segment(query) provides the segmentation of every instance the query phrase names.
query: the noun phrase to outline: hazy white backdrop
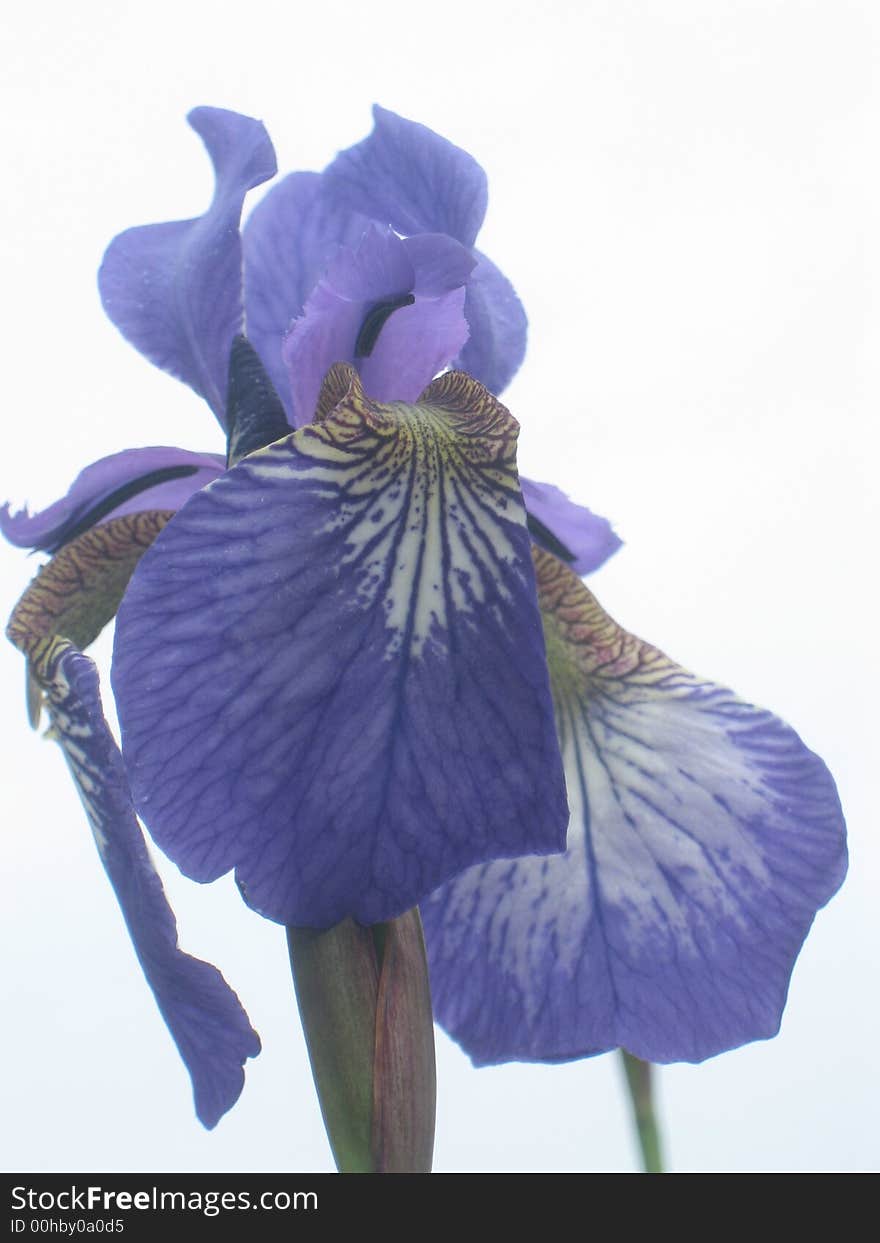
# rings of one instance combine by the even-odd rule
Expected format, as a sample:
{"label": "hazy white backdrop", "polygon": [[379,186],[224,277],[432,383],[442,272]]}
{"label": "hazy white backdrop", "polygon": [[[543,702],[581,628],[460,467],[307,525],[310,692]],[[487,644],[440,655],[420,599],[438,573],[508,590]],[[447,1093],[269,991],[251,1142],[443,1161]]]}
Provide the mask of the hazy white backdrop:
{"label": "hazy white backdrop", "polygon": [[[368,131],[373,100],[427,124],[473,153],[489,172],[490,208],[480,245],[516,283],[532,322],[527,362],[504,398],[522,424],[520,464],[528,476],[553,481],[615,522],[626,546],[590,583],[616,617],[688,666],[783,714],[835,772],[851,831],[851,874],[839,896],[819,916],[796,969],[780,1037],[696,1066],[663,1069],[659,1093],[672,1170],[867,1170],[878,1166],[878,850],[875,813],[877,664],[877,251],[876,5],[848,0],[529,0],[211,3],[47,2],[6,8],[0,20],[3,194],[0,198],[4,409],[0,494],[39,507],[63,492],[78,469],[98,457],[139,443],[222,449],[214,417],[191,392],[144,362],[102,315],[94,281],[103,246],[124,226],[199,214],[211,194],[210,166],[183,116],[196,103],[221,105],[262,117],[275,140],[281,169],[317,168]],[[2,1165],[5,1170],[323,1170],[331,1167],[302,1042],[281,930],[246,910],[229,879],[198,888],[159,860],[187,949],[222,967],[264,1039],[238,1106],[209,1134],[194,1119],[187,1077],[141,977],[59,751],[27,730],[20,655],[1,646],[3,760]],[[478,1071],[440,1034],[437,1170],[629,1170],[636,1161],[616,1059]],[[3,545],[0,608],[10,609],[36,564]],[[108,635],[96,647],[106,672]]]}

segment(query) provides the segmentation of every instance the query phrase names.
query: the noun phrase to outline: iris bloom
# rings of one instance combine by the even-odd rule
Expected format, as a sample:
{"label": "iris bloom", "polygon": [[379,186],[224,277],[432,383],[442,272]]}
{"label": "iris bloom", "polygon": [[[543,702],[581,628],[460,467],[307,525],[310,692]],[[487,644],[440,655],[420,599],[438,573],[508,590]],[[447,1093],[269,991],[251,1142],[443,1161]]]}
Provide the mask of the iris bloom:
{"label": "iris bloom", "polygon": [[[57,554],[14,614],[12,632],[38,674],[104,853],[136,830],[135,807],[154,839],[188,876],[207,882],[234,868],[244,899],[259,913],[288,925],[327,927],[349,916],[374,924],[422,904],[437,1019],[477,1062],[567,1059],[621,1047],[646,1060],[698,1060],[777,1031],[794,961],[815,914],[844,879],[844,824],[833,782],[821,761],[776,717],[693,675],[613,623],[580,580],[619,546],[608,522],[516,472],[516,423],[496,398],[522,361],[527,323],[511,284],[474,246],[486,207],[485,175],[471,157],[425,128],[377,108],[373,133],[318,173],[294,173],[275,185],[238,230],[245,192],[275,174],[274,152],[260,123],[206,107],[190,115],[215,164],[216,194],[199,219],[131,229],[110,244],[99,277],[106,312],[136,348],[203,396],[229,436],[230,460],[157,447],[120,454],[84,470],[65,499],[38,516],[3,515],[6,538]],[[210,1020],[231,1033],[220,1069],[180,1037],[179,1012],[201,1004],[193,990],[170,988],[138,951],[194,1079],[206,1072],[228,1108],[255,1040],[228,988]],[[78,651],[112,614],[121,594],[112,676],[122,729],[122,761],[104,725],[91,665]],[[167,912],[130,902],[123,868],[109,868],[136,944],[162,923],[166,957],[178,963]],[[87,626],[53,604],[89,557],[103,602]],[[113,547],[125,566],[107,588]]]}

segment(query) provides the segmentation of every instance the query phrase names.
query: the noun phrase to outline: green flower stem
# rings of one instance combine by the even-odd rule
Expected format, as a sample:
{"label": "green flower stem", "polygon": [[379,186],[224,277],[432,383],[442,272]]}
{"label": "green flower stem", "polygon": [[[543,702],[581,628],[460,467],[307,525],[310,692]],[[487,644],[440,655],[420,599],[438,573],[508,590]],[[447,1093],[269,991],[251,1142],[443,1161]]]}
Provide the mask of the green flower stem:
{"label": "green flower stem", "polygon": [[659,1130],[655,1113],[652,1085],[652,1067],[650,1063],[644,1062],[621,1049],[623,1065],[632,1106],[644,1172],[649,1173],[664,1173]]}

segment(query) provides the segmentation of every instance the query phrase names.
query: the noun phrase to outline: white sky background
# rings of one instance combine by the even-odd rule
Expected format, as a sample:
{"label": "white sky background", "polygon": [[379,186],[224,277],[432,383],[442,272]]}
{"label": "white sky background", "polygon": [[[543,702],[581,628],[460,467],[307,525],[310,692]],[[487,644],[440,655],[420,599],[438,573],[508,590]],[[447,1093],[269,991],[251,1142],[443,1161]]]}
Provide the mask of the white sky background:
{"label": "white sky background", "polygon": [[[682,662],[784,715],[835,772],[851,832],[851,877],[819,917],[796,968],[780,1037],[703,1064],[662,1070],[659,1091],[672,1170],[866,1170],[878,1167],[877,841],[873,781],[877,766],[877,344],[878,100],[869,93],[879,34],[869,0],[480,3],[186,3],[48,3],[5,7],[1,30],[4,194],[0,198],[0,259],[4,353],[1,495],[40,506],[60,495],[81,466],[126,446],[154,443],[221,451],[215,419],[189,390],[146,364],[103,317],[94,282],[103,247],[123,227],[199,214],[210,197],[209,163],[183,115],[204,102],[261,116],[275,141],[281,170],[317,168],[368,131],[373,100],[434,128],[471,152],[489,172],[490,208],[480,245],[515,283],[531,319],[528,360],[504,399],[521,422],[520,466],[612,518],[627,545],[590,584],[617,619]],[[5,814],[0,1115],[4,1120],[0,1167],[9,1170],[328,1170],[331,1166],[295,1012],[282,931],[245,909],[229,879],[198,888],[161,863],[185,948],[220,966],[264,1039],[238,1106],[209,1134],[194,1120],[188,1079],[140,974],[59,751],[31,734],[25,721],[22,659],[5,644],[0,649]],[[440,1034],[437,1170],[633,1170],[636,1158],[616,1059],[478,1071]],[[2,545],[0,609],[10,609],[36,565]]]}

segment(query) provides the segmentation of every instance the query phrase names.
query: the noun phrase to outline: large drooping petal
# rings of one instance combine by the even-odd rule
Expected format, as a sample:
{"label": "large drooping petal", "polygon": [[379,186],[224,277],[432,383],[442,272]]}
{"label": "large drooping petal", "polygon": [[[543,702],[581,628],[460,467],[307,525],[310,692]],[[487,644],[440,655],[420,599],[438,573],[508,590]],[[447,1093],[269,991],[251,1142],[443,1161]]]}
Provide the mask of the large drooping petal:
{"label": "large drooping petal", "polygon": [[[288,371],[294,424],[300,427],[312,420],[324,376],[335,362],[349,362],[357,368],[368,396],[380,400],[414,401],[431,379],[457,355],[467,338],[468,329],[463,313],[465,290],[453,284],[459,277],[466,280],[471,266],[469,254],[449,238],[425,234],[425,243],[412,249],[391,230],[371,224],[355,250],[341,247],[285,339],[281,356]],[[431,290],[431,294],[414,293],[417,286]]]}
{"label": "large drooping petal", "polygon": [[617,627],[574,574],[549,554],[536,549],[535,560],[557,718],[572,815],[565,855],[487,863],[456,878],[422,904],[437,1018],[478,1064],[512,1060],[562,1060],[622,1047],[646,1061],[696,1061],[778,1031],[792,967],[816,912],[837,891],[846,870],[845,828],[835,786],[824,764],[777,718],[682,670],[661,653]]}
{"label": "large drooping petal", "polygon": [[323,173],[326,194],[330,201],[390,226],[402,234],[445,233],[468,247],[473,245],[485,216],[488,192],[485,173],[473,157],[423,125],[404,118],[377,105],[373,107],[374,129],[365,140],[341,152]]}
{"label": "large drooping petal", "polygon": [[622,542],[613,530],[608,520],[572,501],[559,489],[553,485],[521,478],[522,495],[528,512],[529,528],[533,538],[539,546],[566,562],[577,575],[585,575],[595,571],[622,546]]}
{"label": "large drooping petal", "polygon": [[117,236],[107,249],[99,274],[99,287],[104,308],[121,333],[152,362],[185,382],[206,399],[223,427],[228,360],[232,339],[242,331],[242,252],[239,223],[245,193],[276,174],[274,149],[261,122],[223,109],[203,107],[192,110],[187,119],[205,143],[215,171],[216,183],[212,204],[203,215],[194,219],[135,227]]}
{"label": "large drooping petal", "polygon": [[522,363],[526,348],[528,323],[524,309],[511,283],[485,255],[475,250],[477,264],[468,282],[465,312],[471,334],[456,364],[477,379],[493,392],[500,393],[510,382]]}
{"label": "large drooping petal", "polygon": [[67,642],[59,642],[45,671],[48,706],[56,740],[60,743],[86,812],[102,862],[115,893],[139,962],[191,1078],[197,1116],[210,1129],[236,1103],[244,1084],[243,1063],[260,1052],[260,1041],[237,997],[217,968],[178,949],[176,922],[146,848],[131,802],[122,758],[103,717],[95,664]]}
{"label": "large drooping petal", "polygon": [[140,964],[192,1079],[197,1115],[210,1128],[235,1103],[243,1087],[243,1061],[259,1052],[260,1045],[237,998],[215,968],[182,952],[177,945],[176,923],[146,849],[132,805],[122,758],[103,717],[96,668],[77,648],[91,642],[114,613],[135,564],[172,514],[149,512],[115,518],[76,537],[43,567],[14,610],[6,633],[24,655],[37,702],[29,704],[34,725],[44,704],[52,721],[50,734],[61,746],[89,820],[101,859],[118,901]]}
{"label": "large drooping petal", "polygon": [[0,507],[0,530],[5,538],[14,545],[53,553],[87,529],[111,518],[147,510],[177,510],[195,492],[222,473],[225,467],[224,459],[218,455],[197,453],[166,446],[126,450],[99,460],[84,469],[76,478],[65,496],[37,513],[29,514],[26,509],[12,514],[8,503]]}
{"label": "large drooping petal", "polygon": [[304,305],[340,246],[355,248],[370,224],[366,217],[326,198],[322,193],[322,175],[317,173],[293,172],[274,186],[251,212],[242,233],[244,255],[246,328],[249,339],[259,354],[290,415],[291,409],[288,375],[281,354],[282,341],[293,320],[303,314]]}
{"label": "large drooping petal", "polygon": [[117,622],[113,678],[134,800],[155,839],[190,877],[209,881],[234,867],[245,898],[260,913],[287,924],[329,926],[349,915],[368,924],[396,916],[472,861],[562,849],[567,815],[524,515],[515,469],[516,424],[506,410],[469,377],[450,372],[432,384],[416,405],[370,403],[350,368],[338,367],[329,375],[315,423],[248,457],[190,501],[139,564]]}

